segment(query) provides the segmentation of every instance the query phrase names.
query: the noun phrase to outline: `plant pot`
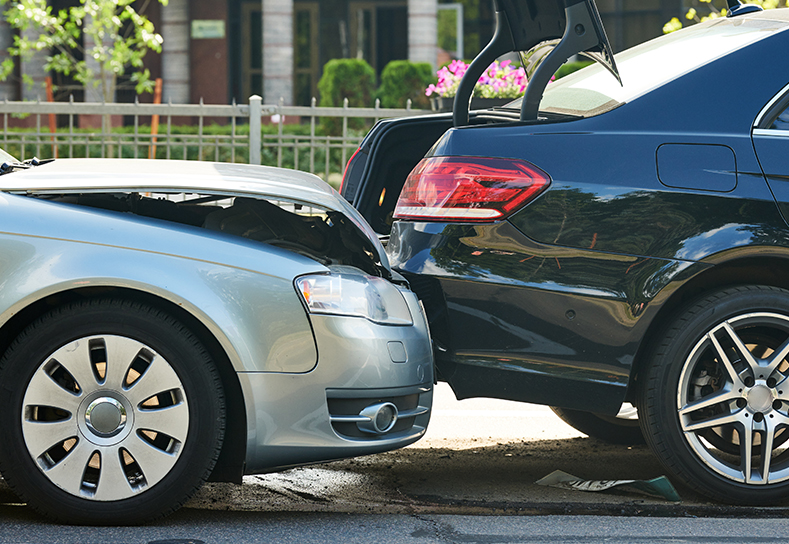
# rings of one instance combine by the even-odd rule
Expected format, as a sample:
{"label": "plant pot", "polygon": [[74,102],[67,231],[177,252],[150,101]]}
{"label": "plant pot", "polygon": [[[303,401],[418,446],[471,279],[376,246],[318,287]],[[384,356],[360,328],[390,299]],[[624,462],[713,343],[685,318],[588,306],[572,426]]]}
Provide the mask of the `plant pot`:
{"label": "plant pot", "polygon": [[432,111],[437,112],[448,112],[453,110],[454,97],[442,97],[431,97],[430,102]]}
{"label": "plant pot", "polygon": [[472,99],[470,107],[471,110],[486,109],[505,105],[516,99],[512,98],[478,98],[476,97]]}
{"label": "plant pot", "polygon": [[[513,98],[484,98],[474,97],[471,101],[470,110],[486,109],[504,105],[514,100]],[[432,110],[436,112],[446,112],[453,111],[454,97],[431,97],[430,100]]]}

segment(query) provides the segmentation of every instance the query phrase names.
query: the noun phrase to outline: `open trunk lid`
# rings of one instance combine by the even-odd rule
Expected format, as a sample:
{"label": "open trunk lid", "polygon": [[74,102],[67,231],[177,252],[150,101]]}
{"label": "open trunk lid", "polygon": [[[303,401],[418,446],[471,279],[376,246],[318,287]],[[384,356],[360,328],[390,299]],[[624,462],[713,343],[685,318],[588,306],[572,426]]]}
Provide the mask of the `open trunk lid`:
{"label": "open trunk lid", "polygon": [[521,121],[536,120],[540,101],[545,88],[558,68],[575,54],[584,54],[601,63],[619,80],[619,75],[615,62],[612,49],[594,0],[494,0],[496,15],[496,30],[492,39],[470,65],[461,82],[455,98],[453,120],[455,126],[463,126],[469,123],[469,106],[474,87],[479,78],[491,63],[504,54],[515,52],[521,53],[525,65],[529,63],[527,53],[542,44],[553,42],[552,48],[532,74],[521,104]]}

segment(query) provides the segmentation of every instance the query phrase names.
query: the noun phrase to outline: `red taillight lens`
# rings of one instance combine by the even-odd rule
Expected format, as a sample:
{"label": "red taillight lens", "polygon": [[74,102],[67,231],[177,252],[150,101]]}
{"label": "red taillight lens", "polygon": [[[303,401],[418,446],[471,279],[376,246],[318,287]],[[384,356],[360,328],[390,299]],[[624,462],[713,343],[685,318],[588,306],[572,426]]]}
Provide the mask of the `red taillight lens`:
{"label": "red taillight lens", "polygon": [[402,190],[395,209],[394,218],[430,221],[492,221],[505,218],[532,200],[550,185],[550,177],[537,167],[523,160],[513,159],[470,157],[430,157],[422,160],[409,175]]}

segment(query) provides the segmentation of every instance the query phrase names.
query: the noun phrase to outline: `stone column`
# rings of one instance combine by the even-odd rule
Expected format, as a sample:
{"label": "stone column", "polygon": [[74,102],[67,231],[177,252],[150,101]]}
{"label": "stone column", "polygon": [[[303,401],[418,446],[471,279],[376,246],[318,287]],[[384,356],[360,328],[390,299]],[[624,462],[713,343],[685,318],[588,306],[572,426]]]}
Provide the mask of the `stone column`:
{"label": "stone column", "polygon": [[282,97],[286,105],[291,105],[293,101],[293,65],[294,61],[293,34],[293,0],[262,0],[262,21],[264,101],[267,104],[277,104]]}
{"label": "stone column", "polygon": [[438,0],[408,0],[408,57],[411,62],[427,62],[436,70],[438,46],[438,35],[437,22]]}
{"label": "stone column", "polygon": [[188,0],[170,0],[166,6],[161,5],[161,32],[163,39],[161,59],[163,84],[162,93],[162,99],[163,103],[171,102],[181,104],[189,103],[190,97],[190,64],[189,57],[190,27],[188,5]]}

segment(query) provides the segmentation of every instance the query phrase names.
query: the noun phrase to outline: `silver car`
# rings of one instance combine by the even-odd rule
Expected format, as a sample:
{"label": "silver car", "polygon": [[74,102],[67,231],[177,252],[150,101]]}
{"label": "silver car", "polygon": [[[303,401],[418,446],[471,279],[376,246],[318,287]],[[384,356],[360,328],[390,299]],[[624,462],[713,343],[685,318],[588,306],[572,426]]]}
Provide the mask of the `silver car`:
{"label": "silver car", "polygon": [[174,511],[206,480],[240,482],[243,475],[395,449],[417,441],[426,431],[432,400],[433,362],[429,335],[422,307],[403,279],[391,271],[384,250],[371,228],[334,190],[310,174],[256,166],[170,161],[76,159],[20,163],[3,153],[0,181],[0,441],[0,470],[11,488],[38,511],[66,523],[135,524]]}

